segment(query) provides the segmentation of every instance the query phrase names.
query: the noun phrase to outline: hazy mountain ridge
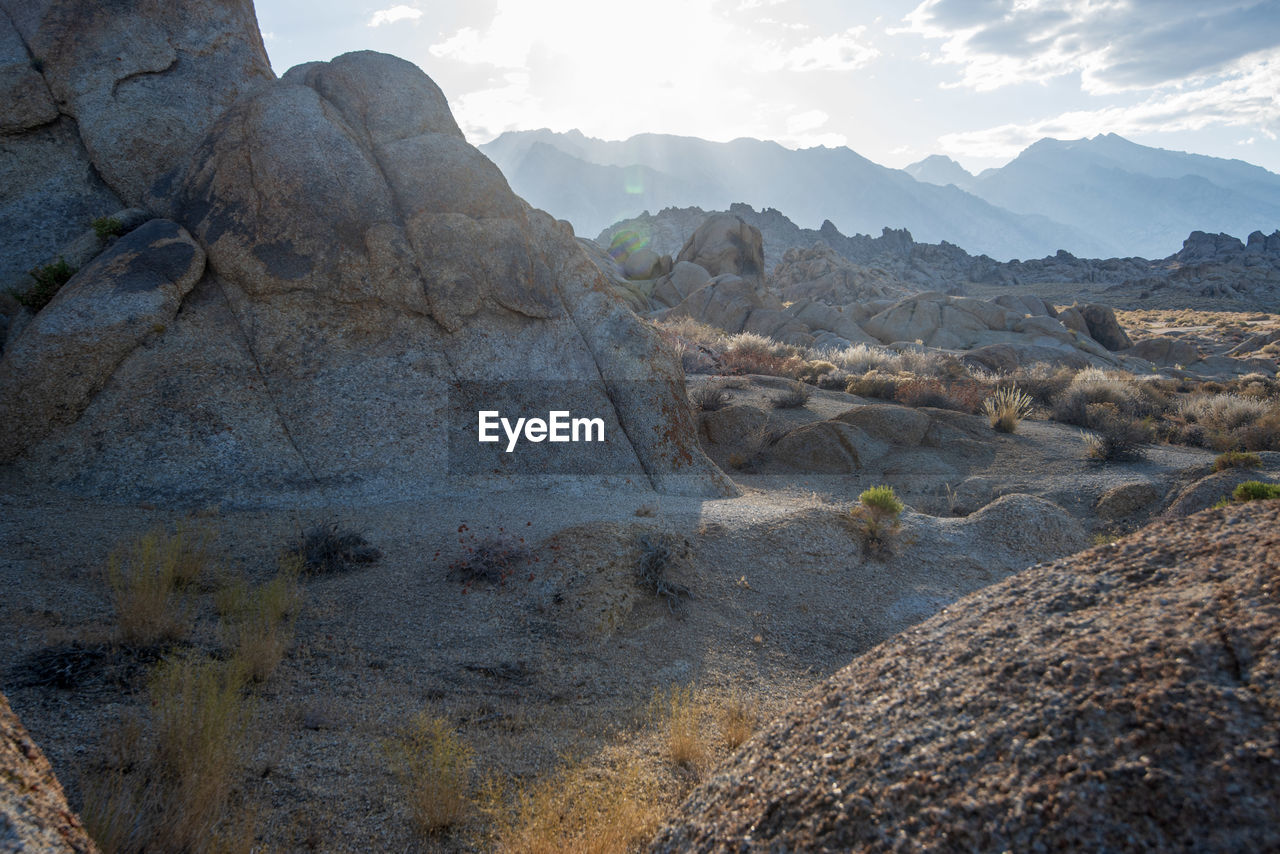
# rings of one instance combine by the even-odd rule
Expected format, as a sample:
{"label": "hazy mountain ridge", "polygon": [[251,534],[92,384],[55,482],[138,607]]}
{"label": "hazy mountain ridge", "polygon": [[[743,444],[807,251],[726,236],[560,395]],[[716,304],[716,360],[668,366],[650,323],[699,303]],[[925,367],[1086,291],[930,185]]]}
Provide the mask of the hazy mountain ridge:
{"label": "hazy mountain ridge", "polygon": [[922,181],[938,184],[952,183],[995,205],[1023,214],[1039,214],[1090,233],[1106,251],[1101,254],[1161,257],[1171,254],[1186,235],[1194,231],[1243,235],[1280,226],[1280,176],[1241,160],[1230,160],[1139,145],[1112,133],[1071,141],[1043,139],[1030,146],[1006,166],[971,175],[950,159],[937,154],[907,166],[905,171]]}
{"label": "hazy mountain ridge", "polygon": [[[577,132],[561,133],[543,131],[509,132],[480,148],[503,170],[515,191],[530,202],[572,222],[581,234],[594,234],[617,218],[600,218],[601,211],[617,209],[618,189],[599,190],[606,167],[648,167],[646,177],[660,188],[632,187],[631,216],[661,207],[690,206],[721,210],[734,201],[784,210],[799,223],[817,225],[828,219],[847,231],[877,231],[883,227],[906,227],[926,241],[946,240],[1002,258],[1041,255],[1065,246],[1088,252],[1101,247],[1084,232],[1037,215],[1015,214],[956,188],[921,183],[902,171],[882,167],[846,148],[792,151],[776,143],[744,138],[721,144],[690,137],[642,134],[620,142],[596,141]],[[543,171],[532,165],[545,156],[537,145],[552,145],[573,161],[559,161],[556,169]],[[565,191],[567,181],[592,189],[582,194]],[[564,167],[575,160],[578,165],[576,177]]]}

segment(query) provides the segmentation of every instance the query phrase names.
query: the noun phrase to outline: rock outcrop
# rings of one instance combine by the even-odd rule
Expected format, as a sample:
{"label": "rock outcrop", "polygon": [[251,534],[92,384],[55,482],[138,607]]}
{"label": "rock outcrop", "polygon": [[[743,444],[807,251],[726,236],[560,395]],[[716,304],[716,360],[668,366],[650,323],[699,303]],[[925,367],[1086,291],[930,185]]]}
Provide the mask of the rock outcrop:
{"label": "rock outcrop", "polygon": [[62,788],[47,759],[10,708],[7,698],[0,693],[0,851],[30,854],[96,854],[98,849],[68,805]]}
{"label": "rock outcrop", "polygon": [[1095,850],[1269,850],[1280,847],[1280,790],[1273,784],[1280,773],[1280,500],[1229,507],[1150,527],[1120,542],[1029,569],[964,599],[854,661],[759,734],[691,796],[650,847],[652,851],[946,850],[1033,850],[1040,846]]}
{"label": "rock outcrop", "polygon": [[763,284],[765,275],[765,259],[760,231],[734,213],[710,215],[689,237],[676,258],[677,262],[686,261],[701,266],[713,276],[733,274],[757,285]]}
{"label": "rock outcrop", "polygon": [[[102,175],[122,199],[143,195],[155,219],[120,240],[82,271],[15,337],[3,356],[0,452],[33,477],[92,495],[173,503],[386,500],[481,483],[499,487],[523,476],[596,477],[674,492],[722,496],[734,488],[698,448],[678,358],[620,302],[567,228],[514,196],[497,167],[464,140],[439,88],[410,62],[365,51],[296,67],[279,80],[271,80],[248,2],[217,3],[207,9],[116,10],[77,0],[10,9],[26,44],[43,50],[65,36],[76,43],[44,66],[48,85],[74,111],[89,157],[121,160]],[[483,408],[514,417],[546,417],[553,409],[604,422],[604,441],[567,446],[529,441],[510,453],[505,442],[479,443],[477,412]],[[96,68],[105,53],[120,53],[119,67]],[[182,128],[170,127],[190,100]],[[77,20],[89,31],[75,41]]]}

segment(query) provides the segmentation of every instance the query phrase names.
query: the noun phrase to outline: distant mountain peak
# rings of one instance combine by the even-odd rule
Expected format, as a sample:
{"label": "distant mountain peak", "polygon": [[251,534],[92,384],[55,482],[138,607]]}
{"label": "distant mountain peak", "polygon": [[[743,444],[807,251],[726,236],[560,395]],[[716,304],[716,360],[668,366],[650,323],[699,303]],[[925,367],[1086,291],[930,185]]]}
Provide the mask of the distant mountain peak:
{"label": "distant mountain peak", "polygon": [[933,154],[905,167],[903,171],[910,175],[918,181],[941,186],[952,184],[965,189],[972,181],[974,176],[962,167],[958,162],[947,156],[939,154]]}

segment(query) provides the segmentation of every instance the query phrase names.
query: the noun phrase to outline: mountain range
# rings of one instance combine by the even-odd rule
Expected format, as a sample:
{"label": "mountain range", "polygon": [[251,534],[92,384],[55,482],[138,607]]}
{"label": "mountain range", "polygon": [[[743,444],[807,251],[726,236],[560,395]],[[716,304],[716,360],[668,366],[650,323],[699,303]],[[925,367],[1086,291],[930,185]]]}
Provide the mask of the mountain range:
{"label": "mountain range", "polygon": [[1050,255],[1060,249],[1088,257],[1135,256],[1158,258],[1172,254],[1191,230],[1247,234],[1280,226],[1280,176],[1244,162],[1140,146],[1113,134],[1073,141],[1040,140],[1005,166],[973,175],[949,158],[937,154],[900,170],[881,166],[847,148],[788,149],[774,142],[743,138],[723,143],[663,134],[641,134],[622,141],[596,140],[577,131],[555,132],[544,130],[506,132],[480,148],[501,168],[514,190],[533,204],[571,222],[580,234],[592,236],[619,220],[667,207],[723,209],[736,202],[782,210],[802,227],[817,228],[828,219],[844,233],[877,233],[884,227],[909,229],[918,240],[949,243],[1002,260]]}

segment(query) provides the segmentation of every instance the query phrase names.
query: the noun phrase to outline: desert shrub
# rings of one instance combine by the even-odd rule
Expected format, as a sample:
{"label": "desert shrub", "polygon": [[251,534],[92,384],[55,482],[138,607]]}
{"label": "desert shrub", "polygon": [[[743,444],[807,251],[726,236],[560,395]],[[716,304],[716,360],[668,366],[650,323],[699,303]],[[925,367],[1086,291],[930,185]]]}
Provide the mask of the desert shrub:
{"label": "desert shrub", "polygon": [[799,372],[798,379],[810,383],[817,384],[821,377],[837,370],[836,366],[829,361],[824,360],[808,361]]}
{"label": "desert shrub", "polygon": [[1133,416],[1149,414],[1150,406],[1136,388],[1130,376],[1115,372],[1108,372],[1095,368],[1087,368],[1076,374],[1067,387],[1053,403],[1053,417],[1059,421],[1080,426],[1088,426],[1087,410],[1089,406],[1102,403],[1114,405],[1120,412]]}
{"label": "desert shrub", "polygon": [[656,727],[663,736],[668,757],[678,765],[695,766],[705,761],[710,753],[704,726],[703,704],[692,686],[680,686],[674,684],[664,691],[655,687],[650,706],[650,716]]}
{"label": "desert shrub", "polygon": [[662,796],[658,786],[637,761],[631,760],[602,771],[576,762],[538,781],[513,787],[492,776],[481,786],[481,808],[490,820],[490,836],[481,849],[514,854],[609,854],[636,849],[655,833],[664,815]]}
{"label": "desert shrub", "polygon": [[658,328],[667,333],[698,345],[709,347],[720,347],[726,342],[726,334],[721,330],[686,316],[662,320],[657,323]]}
{"label": "desert shrub", "polygon": [[385,743],[384,751],[402,786],[416,826],[423,834],[433,834],[464,821],[471,806],[470,778],[474,762],[474,751],[458,734],[449,720],[424,710],[416,715],[408,725]]}
{"label": "desert shrub", "polygon": [[812,387],[803,382],[797,380],[785,391],[772,397],[771,404],[776,409],[800,408],[806,405],[812,397]]}
{"label": "desert shrub", "polygon": [[952,396],[940,380],[930,377],[913,377],[899,384],[894,392],[893,399],[904,405],[912,407],[933,407],[961,411],[965,408],[962,403]]}
{"label": "desert shrub", "polygon": [[1101,462],[1115,462],[1139,460],[1145,457],[1145,443],[1151,439],[1150,428],[1120,410],[1115,404],[1109,403],[1090,404],[1086,413],[1086,422],[1090,431],[1082,434],[1088,456]]}
{"label": "desert shrub", "polygon": [[1257,500],[1268,500],[1280,498],[1280,484],[1267,483],[1255,480],[1241,483],[1233,490],[1232,497],[1236,502],[1245,502]]}
{"label": "desert shrub", "polygon": [[814,357],[833,364],[839,369],[849,373],[861,375],[874,370],[881,370],[895,373],[903,368],[903,360],[900,354],[882,347],[863,344],[857,344],[843,349],[823,349],[813,352]]}
{"label": "desert shrub", "polygon": [[735,750],[751,737],[758,725],[760,714],[756,702],[742,693],[735,691],[726,696],[719,705],[719,719],[721,735],[728,749]]}
{"label": "desert shrub", "polygon": [[1052,406],[1054,402],[1068,388],[1077,371],[1067,366],[1057,366],[1041,362],[1019,369],[1012,374],[1012,379],[1022,391],[1030,396],[1034,402],[1046,407]]}
{"label": "desert shrub", "polygon": [[665,573],[688,548],[677,543],[675,537],[669,534],[646,532],[639,535],[636,540],[637,557],[634,572],[635,582],[640,588],[653,595],[666,600],[669,608],[673,609],[681,597],[691,597],[691,592],[688,588],[669,579]]}
{"label": "desert shrub", "polygon": [[481,536],[471,533],[465,524],[459,530],[462,554],[449,565],[448,574],[450,578],[463,582],[468,588],[477,581],[501,585],[534,559],[534,555],[525,543],[524,538],[509,533],[502,529],[496,534]]}
{"label": "desert shrub", "polygon": [[1008,386],[999,389],[984,401],[982,409],[987,416],[993,429],[1005,433],[1014,433],[1019,422],[1030,414],[1032,403],[1031,398],[1016,387]]}
{"label": "desert shrub", "polygon": [[124,228],[122,223],[118,219],[113,217],[103,216],[93,220],[91,224],[96,236],[101,240],[105,240],[111,237],[120,235],[124,233]]}
{"label": "desert shrub", "polygon": [[1280,405],[1277,405],[1253,423],[1236,429],[1232,434],[1238,444],[1248,451],[1275,451],[1280,450]]}
{"label": "desert shrub", "polygon": [[818,388],[825,390],[845,391],[850,378],[849,374],[841,370],[837,369],[835,371],[824,373],[816,379],[816,384]]}
{"label": "desert shrub", "polygon": [[695,411],[704,412],[715,411],[723,408],[729,402],[730,396],[728,392],[722,385],[715,383],[706,383],[690,393],[690,401]]}
{"label": "desert shrub", "polygon": [[795,347],[779,343],[757,333],[743,332],[729,337],[720,361],[726,374],[758,374],[796,378],[807,365]]}
{"label": "desert shrub", "polygon": [[172,535],[158,528],[145,533],[129,548],[115,551],[108,559],[107,575],[121,638],[126,643],[142,646],[184,638],[190,629],[187,589],[196,584],[211,562],[208,547],[210,535],[208,531],[197,531],[180,525]]}
{"label": "desert shrub", "polygon": [[248,678],[256,682],[264,682],[283,658],[292,639],[294,619],[301,607],[301,593],[298,582],[302,563],[295,555],[281,560],[277,575],[268,582],[251,588],[243,578],[234,580],[215,595],[215,604],[223,618],[223,634],[235,657],[243,664]]}
{"label": "desert shrub", "polygon": [[1215,472],[1221,471],[1231,468],[1260,468],[1262,464],[1261,460],[1255,453],[1234,451],[1228,451],[1221,454],[1215,459],[1213,468]]}
{"label": "desert shrub", "polygon": [[863,375],[850,378],[845,389],[846,393],[863,397],[882,399],[894,399],[899,386],[899,379],[893,375],[874,370]]}
{"label": "desert shrub", "polygon": [[957,411],[973,414],[980,412],[985,401],[991,392],[991,387],[984,381],[971,377],[961,377],[950,382],[947,386],[947,395],[955,402]]}
{"label": "desert shrub", "polygon": [[27,271],[36,284],[25,292],[14,289],[9,290],[11,294],[21,305],[37,313],[47,305],[61,288],[78,270],[61,257],[57,261]]}
{"label": "desert shrub", "polygon": [[870,552],[877,552],[886,549],[900,527],[900,516],[904,507],[891,486],[881,485],[864,490],[859,497],[859,504],[852,509],[851,515],[856,526],[863,536],[865,548]]}
{"label": "desert shrub", "polygon": [[337,522],[316,524],[300,535],[291,552],[301,560],[303,575],[319,575],[341,573],[354,569],[356,565],[374,563],[382,557],[380,550],[370,544],[362,534],[340,528]]}
{"label": "desert shrub", "polygon": [[1189,421],[1200,425],[1210,430],[1227,432],[1249,425],[1267,414],[1272,407],[1265,401],[1229,393],[1193,395],[1180,401],[1177,406],[1177,412]]}

